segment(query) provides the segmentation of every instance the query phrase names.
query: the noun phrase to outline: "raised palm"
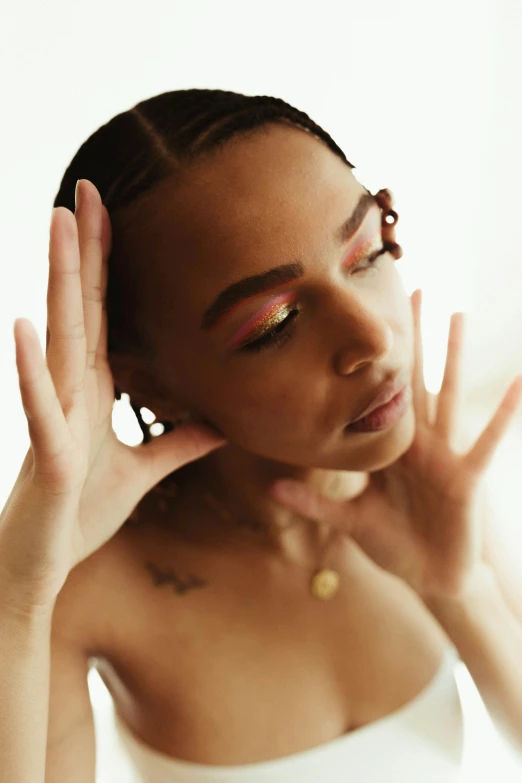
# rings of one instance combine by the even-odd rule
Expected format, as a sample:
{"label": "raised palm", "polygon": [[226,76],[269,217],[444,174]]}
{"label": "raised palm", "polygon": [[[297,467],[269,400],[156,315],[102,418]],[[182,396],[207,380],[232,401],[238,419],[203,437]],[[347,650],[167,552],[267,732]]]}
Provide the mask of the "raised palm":
{"label": "raised palm", "polygon": [[49,253],[48,328],[45,361],[34,329],[28,321],[20,320],[15,325],[16,357],[23,406],[27,417],[31,443],[17,480],[0,517],[0,583],[10,595],[22,596],[26,606],[46,605],[54,600],[72,568],[108,541],[118,530],[144,495],[170,472],[224,444],[226,440],[204,424],[190,423],[146,444],[134,447],[120,443],[112,427],[114,383],[107,356],[107,312],[104,304],[107,284],[107,266],[111,243],[110,218],[93,183],[80,180],[81,199],[74,214],[62,206],[54,210],[51,223]]}
{"label": "raised palm", "polygon": [[328,522],[344,531],[382,568],[402,578],[423,597],[455,595],[464,590],[482,564],[484,536],[484,518],[482,506],[485,495],[482,477],[522,399],[522,376],[517,376],[507,390],[497,410],[471,449],[465,453],[457,452],[456,447],[460,440],[461,412],[459,408],[461,393],[460,355],[462,344],[463,313],[454,313],[451,320],[446,366],[440,393],[433,398],[430,412],[430,396],[424,385],[420,320],[421,292],[417,289],[412,297],[415,338],[415,362],[412,384],[416,425],[414,439],[408,451],[387,468],[370,473],[367,486],[359,496],[347,501],[336,501],[299,482],[278,481],[271,487],[275,497],[299,513]]}

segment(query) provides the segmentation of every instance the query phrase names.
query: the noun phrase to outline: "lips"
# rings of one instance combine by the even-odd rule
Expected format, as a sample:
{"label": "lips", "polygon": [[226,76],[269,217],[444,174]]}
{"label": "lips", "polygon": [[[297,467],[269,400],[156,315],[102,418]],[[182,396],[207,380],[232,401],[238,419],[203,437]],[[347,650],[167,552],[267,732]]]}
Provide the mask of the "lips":
{"label": "lips", "polygon": [[365,417],[375,409],[384,405],[391,401],[405,386],[408,383],[410,375],[409,370],[403,369],[395,373],[390,375],[386,381],[373,392],[370,402],[366,406],[360,414],[349,422],[349,425]]}

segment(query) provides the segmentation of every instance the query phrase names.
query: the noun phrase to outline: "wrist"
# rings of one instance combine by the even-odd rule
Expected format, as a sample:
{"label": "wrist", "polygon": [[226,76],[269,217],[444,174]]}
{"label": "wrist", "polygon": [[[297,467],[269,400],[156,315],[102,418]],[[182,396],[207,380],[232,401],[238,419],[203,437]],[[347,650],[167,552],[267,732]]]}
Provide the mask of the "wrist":
{"label": "wrist", "polygon": [[3,657],[11,650],[16,650],[17,657],[30,656],[42,649],[42,644],[46,645],[50,642],[52,631],[52,613],[28,613],[24,610],[20,611],[17,607],[1,604],[0,605],[0,636]]}
{"label": "wrist", "polygon": [[494,571],[487,563],[481,561],[465,581],[461,588],[452,592],[434,592],[421,595],[421,599],[429,610],[437,616],[450,612],[462,612],[475,603],[498,592],[499,588]]}
{"label": "wrist", "polygon": [[[4,580],[0,579],[0,617],[10,619],[14,622],[21,624],[25,623],[29,625],[40,622],[51,622],[57,598],[40,603],[29,598],[26,590],[14,584],[12,579],[8,579],[4,573]],[[1,568],[0,569],[0,575],[2,575]]]}

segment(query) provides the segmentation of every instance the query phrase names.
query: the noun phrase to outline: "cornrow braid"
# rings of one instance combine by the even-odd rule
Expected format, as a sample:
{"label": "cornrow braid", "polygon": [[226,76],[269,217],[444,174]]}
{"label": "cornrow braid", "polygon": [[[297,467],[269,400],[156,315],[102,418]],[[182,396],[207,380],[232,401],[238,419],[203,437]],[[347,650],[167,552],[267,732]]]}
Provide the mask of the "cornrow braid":
{"label": "cornrow braid", "polygon": [[[235,135],[271,122],[287,123],[305,130],[324,142],[350,168],[354,168],[331,137],[306,114],[279,98],[263,95],[250,96],[230,91],[214,89],[185,89],[163,93],[140,102],[133,107],[115,116],[93,133],[80,147],[67,167],[54,200],[54,207],[63,206],[74,212],[76,181],[81,178],[89,179],[97,188],[111,218],[125,208],[130,206],[164,180],[179,172],[199,155],[217,148]],[[108,351],[126,351],[135,356],[151,358],[154,348],[129,315],[135,312],[138,303],[125,288],[125,281],[115,273],[109,260],[107,295],[108,330]],[[129,400],[143,435],[144,444],[152,439],[150,427],[142,418],[140,406]],[[175,427],[172,422],[161,421],[166,433]],[[115,385],[115,400],[121,399],[121,390]]]}

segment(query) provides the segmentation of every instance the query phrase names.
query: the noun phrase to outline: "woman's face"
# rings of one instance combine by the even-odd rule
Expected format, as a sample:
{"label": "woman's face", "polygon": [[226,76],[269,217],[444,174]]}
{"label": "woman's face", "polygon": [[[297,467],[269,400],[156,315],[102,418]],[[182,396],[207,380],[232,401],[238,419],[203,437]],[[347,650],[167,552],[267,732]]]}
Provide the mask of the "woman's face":
{"label": "woman's face", "polygon": [[[152,322],[158,351],[156,369],[163,387],[172,391],[172,399],[182,399],[190,410],[213,424],[236,446],[266,458],[294,465],[342,470],[374,470],[396,458],[410,445],[415,430],[412,406],[398,423],[383,431],[366,434],[348,433],[344,428],[368,404],[375,389],[399,369],[411,370],[413,362],[413,326],[410,302],[389,251],[372,262],[367,259],[382,247],[380,206],[354,176],[348,166],[314,136],[291,126],[273,124],[234,138],[185,170],[181,184],[162,183],[147,206],[147,228],[140,227],[127,246],[146,259],[157,286],[147,317]],[[342,225],[352,229],[351,235],[342,237]]]}

